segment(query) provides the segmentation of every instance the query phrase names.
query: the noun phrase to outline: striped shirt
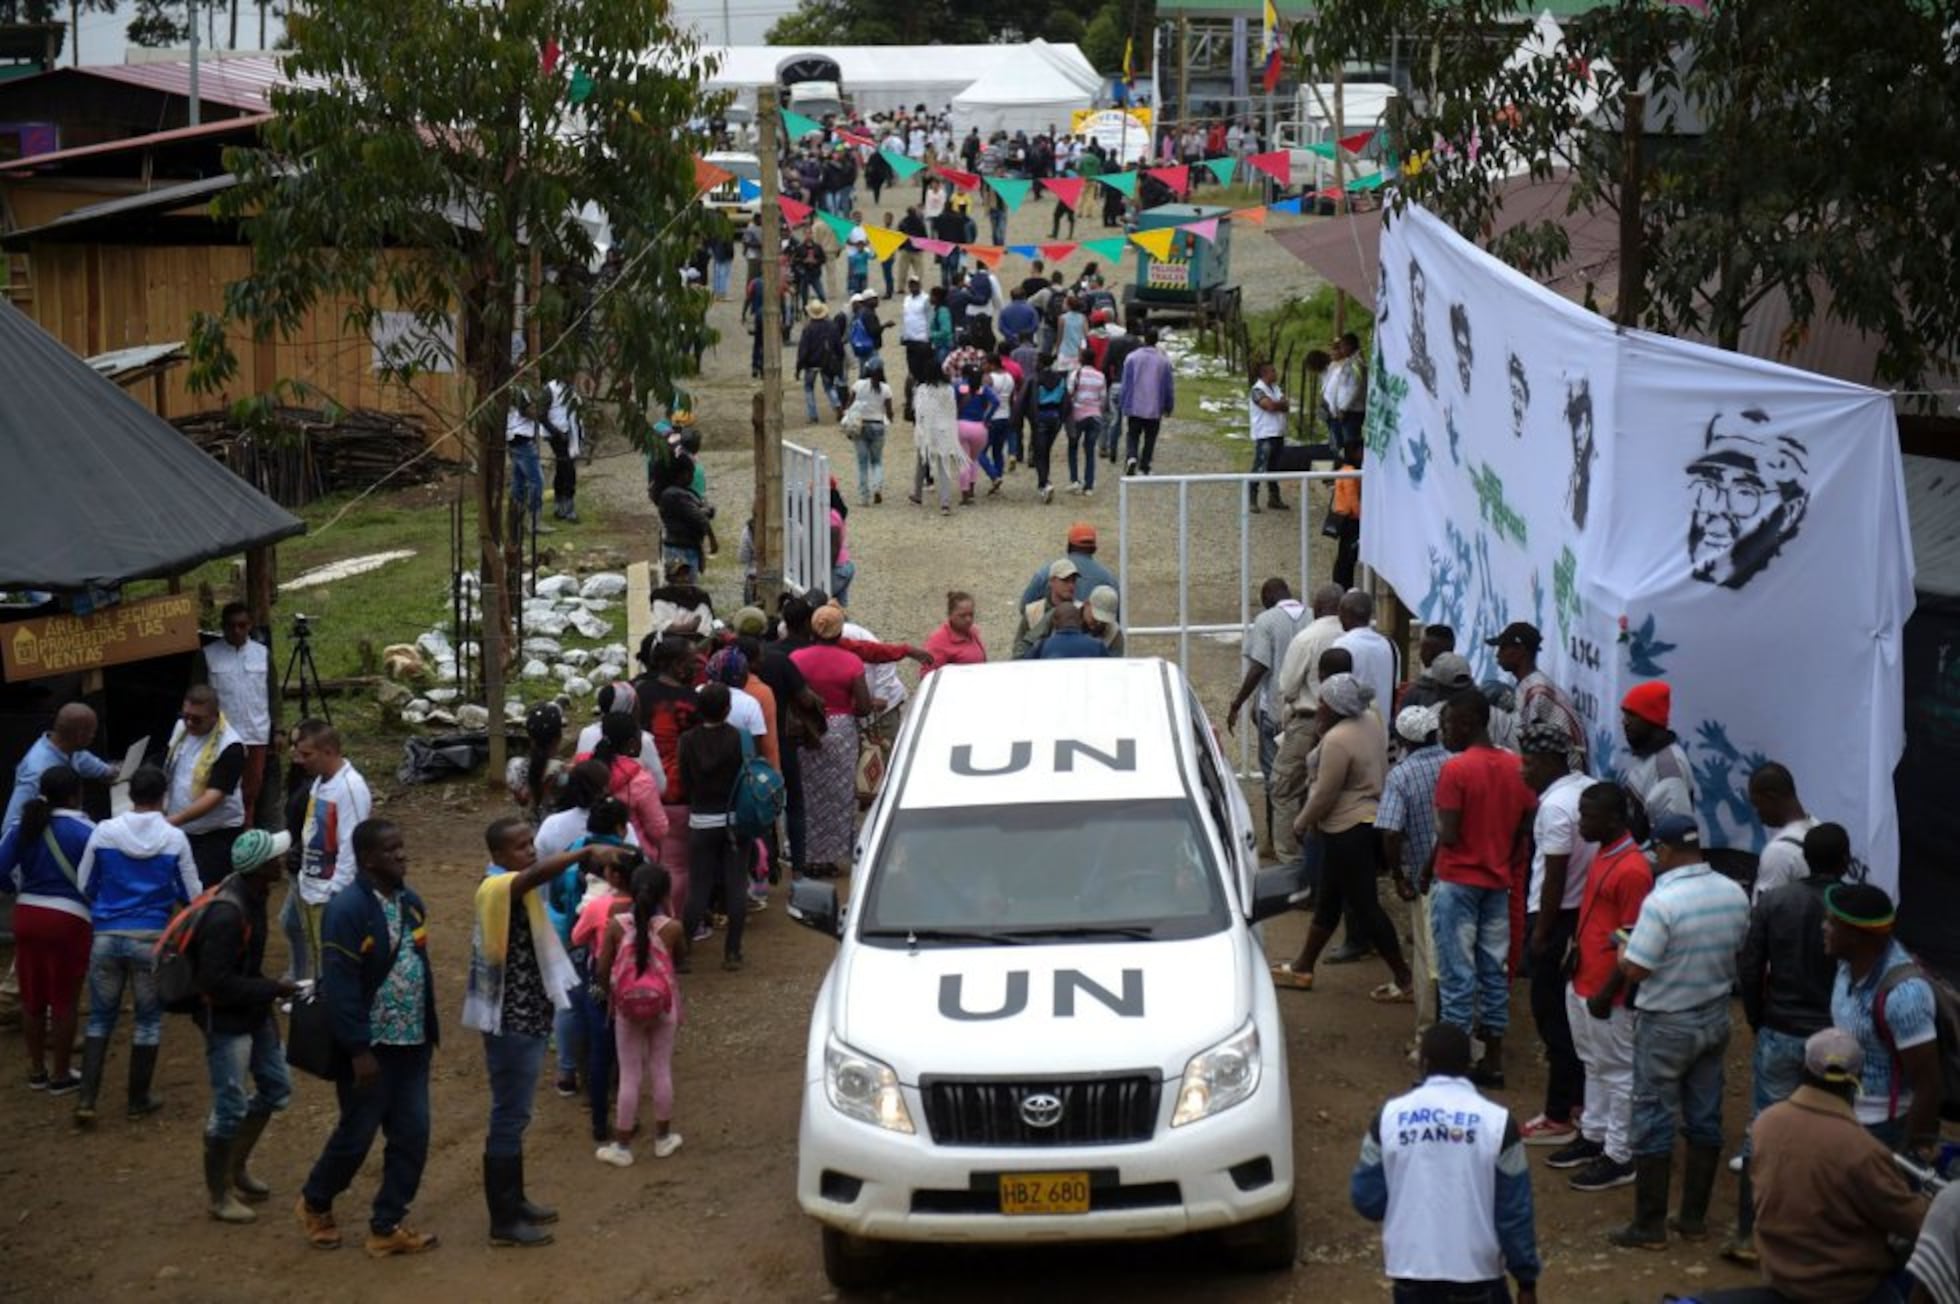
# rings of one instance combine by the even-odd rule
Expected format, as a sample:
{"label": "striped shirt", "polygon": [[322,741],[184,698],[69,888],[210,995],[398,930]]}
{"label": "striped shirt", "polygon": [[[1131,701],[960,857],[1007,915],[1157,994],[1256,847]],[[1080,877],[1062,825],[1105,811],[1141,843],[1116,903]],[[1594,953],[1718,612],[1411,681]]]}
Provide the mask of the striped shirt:
{"label": "striped shirt", "polygon": [[1403,833],[1403,864],[1390,868],[1402,874],[1411,885],[1426,886],[1426,872],[1437,840],[1435,786],[1449,753],[1440,745],[1432,744],[1412,752],[1388,772],[1375,819],[1376,830]]}
{"label": "striped shirt", "polygon": [[1679,1012],[1693,1010],[1729,995],[1738,977],[1737,954],[1749,924],[1749,902],[1743,889],[1702,861],[1664,872],[1644,902],[1625,954],[1630,962],[1651,972],[1640,984],[1636,1005],[1642,1012]]}
{"label": "striped shirt", "polygon": [[1931,986],[1921,978],[1906,979],[1891,990],[1885,1000],[1885,1032],[1880,1032],[1875,1012],[1877,993],[1887,972],[1915,962],[1909,952],[1894,939],[1882,960],[1861,979],[1853,980],[1848,965],[1839,961],[1831,999],[1832,1024],[1856,1036],[1864,1052],[1859,1093],[1855,1105],[1858,1122],[1869,1125],[1904,1116],[1913,1101],[1910,1086],[1898,1073],[1897,1051],[1934,1041],[1937,1035],[1935,1003]]}

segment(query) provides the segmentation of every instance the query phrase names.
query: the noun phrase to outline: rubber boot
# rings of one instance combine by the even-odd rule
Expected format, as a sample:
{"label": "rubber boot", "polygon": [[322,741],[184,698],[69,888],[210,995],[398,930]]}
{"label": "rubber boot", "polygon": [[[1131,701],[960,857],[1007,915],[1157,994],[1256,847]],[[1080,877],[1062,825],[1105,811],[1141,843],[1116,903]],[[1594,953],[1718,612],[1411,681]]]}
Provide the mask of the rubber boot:
{"label": "rubber boot", "polygon": [[81,1081],[74,1113],[75,1122],[84,1125],[92,1124],[96,1118],[96,1103],[105,1066],[108,1041],[106,1037],[88,1037],[84,1040],[81,1071]]}
{"label": "rubber boot", "polygon": [[1479,1087],[1492,1090],[1505,1090],[1505,1079],[1502,1054],[1503,1038],[1501,1034],[1487,1034],[1483,1037],[1484,1053],[1473,1070],[1471,1077],[1473,1084]]}
{"label": "rubber boot", "polygon": [[515,1180],[519,1212],[523,1219],[533,1224],[542,1225],[554,1223],[560,1218],[556,1208],[536,1204],[530,1201],[525,1192],[524,1159],[521,1154],[514,1161],[516,1168]]}
{"label": "rubber boot", "polygon": [[1664,1250],[1667,1245],[1667,1207],[1672,1165],[1672,1155],[1636,1156],[1635,1211],[1632,1223],[1610,1232],[1607,1239],[1616,1247]]}
{"label": "rubber boot", "polygon": [[1755,1219],[1753,1200],[1753,1184],[1749,1161],[1745,1158],[1740,1176],[1737,1217],[1733,1233],[1720,1250],[1722,1257],[1747,1267],[1756,1267],[1759,1263],[1759,1256],[1753,1241],[1753,1226]]}
{"label": "rubber boot", "polygon": [[162,1108],[162,1101],[150,1092],[159,1053],[159,1046],[134,1045],[131,1052],[128,1087],[128,1116],[134,1120],[156,1112]]}
{"label": "rubber boot", "polygon": [[537,1227],[523,1218],[520,1205],[521,1159],[495,1157],[486,1154],[483,1158],[484,1190],[490,1218],[490,1244],[496,1247],[532,1248],[552,1243],[553,1234]]}
{"label": "rubber boot", "polygon": [[1715,1180],[1721,1165],[1721,1147],[1688,1146],[1687,1150],[1682,1195],[1678,1215],[1669,1221],[1669,1227],[1687,1240],[1702,1241],[1708,1238],[1707,1213]]}
{"label": "rubber boot", "polygon": [[235,1139],[205,1136],[204,1141],[204,1178],[209,1199],[208,1212],[212,1218],[222,1222],[243,1224],[255,1222],[257,1216],[254,1210],[233,1197],[230,1187]]}
{"label": "rubber boot", "polygon": [[269,1123],[270,1114],[248,1114],[241,1122],[234,1140],[229,1176],[230,1184],[241,1200],[253,1203],[262,1202],[270,1196],[270,1188],[251,1173],[248,1166],[250,1157]]}

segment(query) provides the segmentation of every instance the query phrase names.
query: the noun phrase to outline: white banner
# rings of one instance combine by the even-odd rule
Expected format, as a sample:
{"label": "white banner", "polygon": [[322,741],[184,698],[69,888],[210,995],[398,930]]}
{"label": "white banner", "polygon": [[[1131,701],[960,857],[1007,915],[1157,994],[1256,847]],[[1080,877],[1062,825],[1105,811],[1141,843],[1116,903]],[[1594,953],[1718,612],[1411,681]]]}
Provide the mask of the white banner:
{"label": "white banner", "polygon": [[1745,797],[1748,773],[1768,758],[1788,765],[1811,815],[1846,826],[1855,849],[1889,891],[1898,879],[1892,772],[1903,749],[1901,630],[1913,604],[1911,557],[1897,432],[1890,398],[1873,390],[1671,338],[1619,329],[1487,256],[1427,212],[1412,207],[1390,221],[1381,245],[1381,278],[1366,439],[1362,555],[1427,622],[1451,625],[1482,681],[1502,677],[1485,642],[1513,620],[1531,621],[1546,639],[1539,661],[1587,720],[1595,775],[1610,778],[1629,759],[1617,704],[1633,684],[1658,677],[1672,689],[1672,726],[1693,762],[1699,816],[1708,846],[1761,850],[1764,834]]}

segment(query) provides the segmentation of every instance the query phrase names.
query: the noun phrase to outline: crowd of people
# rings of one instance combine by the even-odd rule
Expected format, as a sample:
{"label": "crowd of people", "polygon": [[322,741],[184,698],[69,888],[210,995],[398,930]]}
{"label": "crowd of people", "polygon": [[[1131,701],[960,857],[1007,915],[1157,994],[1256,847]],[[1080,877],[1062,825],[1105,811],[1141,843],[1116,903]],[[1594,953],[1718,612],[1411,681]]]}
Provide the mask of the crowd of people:
{"label": "crowd of people", "polygon": [[[1651,1250],[1709,1238],[1711,1196],[1723,1167],[1725,1068],[1737,1003],[1754,1036],[1748,1137],[1736,1158],[1738,1219],[1721,1253],[1760,1270],[1769,1294],[1736,1294],[1734,1300],[1897,1301],[1922,1298],[1902,1268],[1928,1207],[1907,1173],[1936,1164],[1946,1071],[1938,1024],[1960,1005],[1894,938],[1895,904],[1863,871],[1845,828],[1808,812],[1787,766],[1767,761],[1747,781],[1766,846],[1747,886],[1709,864],[1697,818],[1694,771],[1670,726],[1671,690],[1663,679],[1636,684],[1620,703],[1625,762],[1609,773],[1594,769],[1579,712],[1538,664],[1543,635],[1519,621],[1489,640],[1508,682],[1476,683],[1447,626],[1422,630],[1419,668],[1405,679],[1366,593],[1327,584],[1302,605],[1278,578],[1266,581],[1227,726],[1253,701],[1275,857],[1299,863],[1312,922],[1298,955],[1271,966],[1276,988],[1312,992],[1319,963],[1378,959],[1389,972],[1370,998],[1413,1007],[1418,1090],[1387,1105],[1364,1141],[1352,1191],[1358,1211],[1385,1221],[1385,1250],[1399,1299],[1502,1300],[1507,1271],[1528,1297],[1539,1273],[1527,1173],[1532,1152],[1580,1193],[1633,1187],[1632,1218],[1606,1235],[1613,1246]],[[1512,1112],[1480,1092],[1505,1093],[1512,984],[1521,979],[1546,1074],[1542,1098]],[[1920,1241],[1924,1263],[1951,1265],[1952,1209]],[[1952,1298],[1947,1266],[1918,1279],[1928,1298]],[[1378,876],[1393,887],[1393,915],[1379,897]],[[1341,925],[1346,945],[1325,949]]]}

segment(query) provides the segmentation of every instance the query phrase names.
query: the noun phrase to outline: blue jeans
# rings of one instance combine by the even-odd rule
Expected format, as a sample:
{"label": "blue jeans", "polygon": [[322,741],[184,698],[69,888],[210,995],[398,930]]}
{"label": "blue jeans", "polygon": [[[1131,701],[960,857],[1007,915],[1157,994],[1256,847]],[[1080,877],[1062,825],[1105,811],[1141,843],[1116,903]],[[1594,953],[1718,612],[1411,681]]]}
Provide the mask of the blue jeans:
{"label": "blue jeans", "polygon": [[[1094,490],[1098,449],[1103,423],[1101,417],[1089,417],[1070,421],[1068,458],[1070,481],[1079,482],[1085,490]],[[1082,471],[1078,477],[1078,449],[1081,454]]]}
{"label": "blue jeans", "polygon": [[849,590],[857,569],[854,561],[845,561],[833,567],[830,594],[838,605],[848,607]]}
{"label": "blue jeans", "polygon": [[534,516],[542,509],[544,484],[540,456],[535,438],[512,439],[508,444],[511,470],[509,488],[511,500]]}
{"label": "blue jeans", "polygon": [[[291,1080],[274,1017],[270,1014],[250,1033],[228,1034],[206,1033],[206,1062],[212,1093],[212,1107],[205,1126],[206,1137],[225,1138],[235,1136],[239,1125],[248,1114],[266,1116],[286,1109],[292,1094]],[[245,1092],[248,1074],[255,1089],[249,1101]]]}
{"label": "blue jeans", "polygon": [[668,562],[685,562],[694,572],[697,577],[702,573],[703,567],[702,549],[685,547],[669,544],[663,544],[663,561]]}
{"label": "blue jeans", "polygon": [[887,429],[885,421],[864,420],[854,441],[858,472],[858,492],[860,504],[868,503],[873,493],[882,494],[885,478],[883,458]]}
{"label": "blue jeans", "polygon": [[1479,1026],[1485,1034],[1502,1035],[1508,1026],[1509,891],[1438,881],[1431,890],[1431,908],[1438,969],[1441,1019],[1468,1032]]}
{"label": "blue jeans", "polygon": [[1634,1031],[1634,1064],[1630,1148],[1635,1158],[1671,1154],[1678,1124],[1691,1146],[1718,1148],[1722,1145],[1721,1110],[1724,1053],[1730,1037],[1729,1002],[1724,998],[1686,1012],[1636,1011]]}
{"label": "blue jeans", "polygon": [[532,1116],[534,1098],[546,1047],[546,1038],[512,1034],[487,1034],[483,1035],[491,1098],[488,1128],[484,1153],[493,1158],[513,1158],[522,1156],[524,1136]]}
{"label": "blue jeans", "polygon": [[1011,456],[1018,460],[1023,452],[1019,426],[1009,418],[997,417],[988,422],[988,453],[997,467],[1005,468],[1007,457]]}
{"label": "blue jeans", "polygon": [[[1764,1027],[1756,1031],[1752,1067],[1752,1121],[1772,1105],[1787,1099],[1801,1083],[1804,1061],[1805,1038]],[[1742,1154],[1751,1154],[1751,1133],[1745,1130]]]}
{"label": "blue jeans", "polygon": [[587,986],[582,983],[573,988],[571,1011],[578,1024],[584,1047],[585,1084],[594,1140],[603,1143],[612,1139],[609,1125],[612,1070],[615,1058],[615,1039],[608,1021],[606,1007],[590,995]]}
{"label": "blue jeans", "polygon": [[164,1013],[155,982],[153,954],[157,934],[123,935],[97,933],[92,938],[88,980],[90,1007],[86,1035],[92,1038],[107,1038],[114,1033],[125,989],[133,989],[134,1021],[133,1045],[159,1046]]}
{"label": "blue jeans", "polygon": [[580,1026],[576,1012],[570,1007],[554,1012],[552,1039],[556,1056],[556,1067],[559,1078],[569,1077],[576,1073],[581,1058],[579,1053],[582,1048]]}
{"label": "blue jeans", "polygon": [[[1276,454],[1284,444],[1283,438],[1254,439],[1251,472],[1257,474],[1270,470]],[[1279,501],[1279,482],[1267,481],[1263,487],[1273,501]],[[1256,502],[1261,488],[1260,482],[1252,482],[1247,485],[1249,499]]]}
{"label": "blue jeans", "polygon": [[834,408],[841,412],[843,405],[843,390],[840,380],[818,370],[806,370],[803,374],[803,388],[808,420],[813,423],[820,419],[815,394],[817,385],[821,383],[824,393]]}
{"label": "blue jeans", "polygon": [[279,923],[289,947],[289,977],[297,983],[315,977],[311,944],[301,912],[302,905],[296,881],[291,881],[279,915]]}
{"label": "blue jeans", "polygon": [[[1111,413],[1105,421],[1101,434],[1100,451],[1107,460],[1115,461],[1119,445],[1123,439],[1125,422],[1119,406],[1113,406]],[[1112,387],[1112,405],[1120,403],[1120,384]]]}
{"label": "blue jeans", "polygon": [[416,1196],[427,1159],[430,1134],[429,1081],[431,1049],[426,1043],[415,1046],[376,1045],[370,1048],[380,1068],[379,1078],[365,1091],[357,1089],[350,1074],[335,1082],[340,1117],[303,1187],[303,1195],[310,1208],[325,1211],[351,1184],[366,1159],[377,1131],[386,1138],[381,1181],[372,1205],[370,1227],[383,1235],[401,1224]]}

